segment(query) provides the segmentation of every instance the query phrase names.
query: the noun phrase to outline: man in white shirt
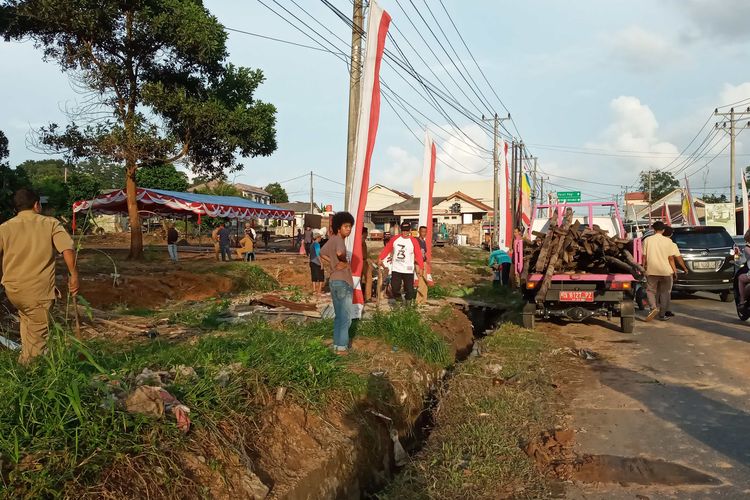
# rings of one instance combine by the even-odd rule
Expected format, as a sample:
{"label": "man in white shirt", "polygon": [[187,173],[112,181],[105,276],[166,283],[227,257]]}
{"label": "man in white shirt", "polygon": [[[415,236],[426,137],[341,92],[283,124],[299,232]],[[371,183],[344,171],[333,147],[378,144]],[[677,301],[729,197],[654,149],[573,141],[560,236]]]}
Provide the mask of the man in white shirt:
{"label": "man in white shirt", "polygon": [[389,255],[391,259],[391,287],[395,300],[403,300],[401,296],[401,288],[403,283],[406,301],[411,301],[415,298],[414,279],[415,269],[419,268],[419,274],[423,272],[424,261],[419,243],[411,234],[411,224],[405,221],[401,226],[401,235],[396,238],[391,238],[379,256],[379,265],[383,266],[383,262]]}
{"label": "man in white shirt", "polygon": [[660,320],[665,321],[670,318],[665,313],[670,310],[671,291],[674,273],[673,264],[669,257],[676,257],[680,255],[679,251],[671,239],[664,236],[665,224],[658,220],[652,226],[655,234],[646,239],[643,246],[644,262],[647,278],[647,294],[651,309],[645,321],[651,321],[658,315]]}

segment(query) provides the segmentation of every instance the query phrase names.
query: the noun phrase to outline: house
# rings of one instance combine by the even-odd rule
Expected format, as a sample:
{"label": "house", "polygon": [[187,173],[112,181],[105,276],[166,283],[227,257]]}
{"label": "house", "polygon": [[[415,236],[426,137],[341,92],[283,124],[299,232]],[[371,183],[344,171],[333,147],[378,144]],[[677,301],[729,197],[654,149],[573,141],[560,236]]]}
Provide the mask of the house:
{"label": "house", "polygon": [[[433,225],[439,227],[445,225],[450,235],[466,235],[468,245],[479,245],[482,240],[482,221],[492,214],[492,207],[459,191],[446,196],[433,197]],[[417,224],[419,217],[420,198],[413,198],[383,209],[391,212],[398,223],[405,221]]]}
{"label": "house", "polygon": [[234,187],[239,190],[242,196],[256,202],[266,204],[271,204],[271,194],[259,187],[254,186],[241,183],[234,183]]}
{"label": "house", "polygon": [[[295,212],[294,228],[305,228],[305,215],[312,215],[321,216],[323,215],[319,208],[314,205],[311,212],[310,202],[306,202],[294,201],[296,202],[276,203],[274,206]],[[291,221],[284,221],[283,226],[292,226]],[[276,233],[279,234],[284,231],[280,231]]]}
{"label": "house", "polygon": [[[456,192],[460,192],[470,197],[487,205],[492,206],[493,188],[493,182],[491,178],[477,180],[448,180],[435,182],[433,189],[433,197],[448,196]],[[416,179],[414,186],[414,190],[415,196],[421,196],[421,189],[422,179]]]}
{"label": "house", "polygon": [[[264,204],[271,204],[271,194],[259,187],[241,183],[235,183],[233,184],[229,184],[239,191],[242,197],[246,198],[252,201]],[[223,181],[215,180],[205,183],[196,185],[189,188],[187,192],[195,192],[207,188],[213,188],[222,183]]]}
{"label": "house", "polygon": [[631,219],[636,214],[648,206],[648,193],[644,192],[632,192],[628,193],[625,193],[624,199],[625,203],[625,219]]}
{"label": "house", "polygon": [[[629,209],[627,220],[645,225],[652,221],[660,220],[666,221],[671,219],[672,225],[683,225],[682,208],[683,188],[677,188],[658,199],[654,201],[650,204],[646,202],[644,206],[635,212],[636,214],[635,221],[633,218],[633,211]],[[693,197],[693,202],[695,209],[695,213],[699,220],[705,220],[706,211],[705,209],[706,205],[701,199]]]}
{"label": "house", "polygon": [[390,207],[406,201],[412,199],[411,195],[379,184],[375,184],[369,188],[364,220],[365,224],[372,230],[381,231],[393,231],[391,226],[395,219],[393,212]]}

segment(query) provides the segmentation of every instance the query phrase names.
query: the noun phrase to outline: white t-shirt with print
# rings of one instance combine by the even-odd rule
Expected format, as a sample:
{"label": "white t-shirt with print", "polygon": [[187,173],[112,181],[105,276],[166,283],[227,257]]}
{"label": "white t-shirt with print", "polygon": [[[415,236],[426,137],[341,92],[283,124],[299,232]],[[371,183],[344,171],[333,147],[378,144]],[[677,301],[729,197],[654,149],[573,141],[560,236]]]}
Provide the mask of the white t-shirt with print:
{"label": "white t-shirt with print", "polygon": [[393,248],[393,256],[392,271],[395,272],[409,274],[414,272],[414,268],[415,254],[413,240],[412,238],[405,238],[399,237],[394,241]]}

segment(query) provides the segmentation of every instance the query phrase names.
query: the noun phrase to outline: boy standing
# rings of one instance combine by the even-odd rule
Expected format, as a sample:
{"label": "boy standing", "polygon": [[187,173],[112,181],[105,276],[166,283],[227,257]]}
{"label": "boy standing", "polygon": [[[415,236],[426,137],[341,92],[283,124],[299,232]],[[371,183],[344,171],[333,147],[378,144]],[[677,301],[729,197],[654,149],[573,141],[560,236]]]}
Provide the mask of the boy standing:
{"label": "boy standing", "polygon": [[321,251],[320,243],[322,236],[321,232],[317,230],[313,230],[313,240],[310,246],[310,251],[309,255],[312,287],[313,295],[322,295],[322,285],[323,287],[325,273],[324,273],[320,257]]}
{"label": "boy standing", "polygon": [[333,350],[340,355],[347,355],[349,347],[349,329],[352,320],[353,282],[351,267],[347,254],[345,240],[351,233],[354,222],[353,216],[347,212],[337,212],[332,219],[332,230],[334,234],[322,248],[320,258],[329,274],[329,283],[335,314],[333,340]]}

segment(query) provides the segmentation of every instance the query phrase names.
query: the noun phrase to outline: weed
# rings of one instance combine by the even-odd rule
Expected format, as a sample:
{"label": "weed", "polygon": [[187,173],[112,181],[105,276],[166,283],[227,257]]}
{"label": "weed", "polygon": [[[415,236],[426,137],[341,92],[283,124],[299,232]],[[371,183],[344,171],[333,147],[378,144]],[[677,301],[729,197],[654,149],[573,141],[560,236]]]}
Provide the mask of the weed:
{"label": "weed", "polygon": [[173,313],[169,319],[172,324],[181,324],[192,327],[198,327],[206,329],[214,329],[221,326],[220,317],[228,310],[230,303],[228,300],[209,299],[209,300],[197,303],[192,306],[185,305],[179,310]]}
{"label": "weed", "polygon": [[[440,411],[436,416],[436,426],[426,446],[378,498],[385,500],[396,499],[508,498],[541,498],[549,495],[549,487],[545,478],[538,474],[533,463],[519,447],[519,443],[555,425],[555,411],[544,354],[548,351],[543,335],[506,324],[497,332],[483,341],[483,357],[471,359],[457,368],[450,382],[450,389],[441,401]],[[515,375],[512,383],[496,385],[486,368],[489,363],[503,365],[502,379]]]}
{"label": "weed", "polygon": [[430,363],[446,366],[452,362],[450,350],[444,339],[431,330],[428,324],[424,322],[416,309],[409,307],[401,307],[388,314],[377,312],[370,319],[360,322],[357,328],[357,335],[369,337],[381,338],[395,347],[406,350]]}
{"label": "weed", "polygon": [[249,265],[246,263],[230,263],[215,267],[216,272],[223,274],[231,278],[239,290],[246,291],[254,291],[265,292],[274,290],[279,288],[278,281],[265,272],[261,267],[254,265]]}
{"label": "weed", "polygon": [[451,296],[451,293],[449,289],[439,284],[436,284],[428,288],[428,298],[436,299],[445,298]]}
{"label": "weed", "polygon": [[143,307],[135,307],[131,308],[124,304],[120,304],[113,308],[113,312],[117,314],[126,315],[138,316],[143,317],[151,317],[156,315],[158,313],[155,310]]}

